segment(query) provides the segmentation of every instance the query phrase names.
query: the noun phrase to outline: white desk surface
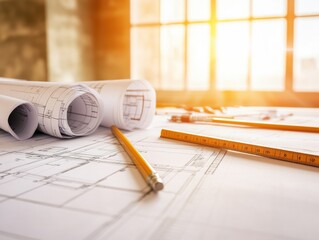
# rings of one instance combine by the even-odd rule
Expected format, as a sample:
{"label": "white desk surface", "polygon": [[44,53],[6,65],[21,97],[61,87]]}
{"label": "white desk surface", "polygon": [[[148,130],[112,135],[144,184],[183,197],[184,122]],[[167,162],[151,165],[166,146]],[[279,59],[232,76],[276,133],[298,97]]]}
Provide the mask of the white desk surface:
{"label": "white desk surface", "polygon": [[[163,178],[165,185],[164,191],[154,194],[143,180],[133,164],[107,128],[101,128],[90,136],[68,140],[63,140],[40,134],[27,141],[17,141],[4,132],[0,131],[0,239],[186,239],[319,239],[319,168],[310,167],[241,153],[216,149],[159,138],[162,127],[221,137],[225,137],[299,150],[319,154],[319,134],[231,127],[227,126],[168,123],[165,117],[158,116],[150,129],[125,133]],[[319,122],[318,118],[312,118],[311,122]]]}

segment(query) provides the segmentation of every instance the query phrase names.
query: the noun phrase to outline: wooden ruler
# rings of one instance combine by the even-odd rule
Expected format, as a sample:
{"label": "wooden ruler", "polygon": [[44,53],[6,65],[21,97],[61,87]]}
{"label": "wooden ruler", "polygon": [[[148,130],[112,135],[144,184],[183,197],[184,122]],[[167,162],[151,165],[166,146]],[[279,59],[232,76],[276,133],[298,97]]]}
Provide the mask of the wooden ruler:
{"label": "wooden ruler", "polygon": [[165,129],[162,129],[161,133],[161,137],[166,138],[177,140],[185,142],[194,143],[212,147],[217,148],[222,148],[242,152],[251,154],[258,155],[290,162],[319,167],[319,156],[305,153],[292,151],[278,148],[269,147],[261,145],[258,145],[236,141],[228,140],[227,139],[215,138],[207,136],[188,133],[184,132]]}

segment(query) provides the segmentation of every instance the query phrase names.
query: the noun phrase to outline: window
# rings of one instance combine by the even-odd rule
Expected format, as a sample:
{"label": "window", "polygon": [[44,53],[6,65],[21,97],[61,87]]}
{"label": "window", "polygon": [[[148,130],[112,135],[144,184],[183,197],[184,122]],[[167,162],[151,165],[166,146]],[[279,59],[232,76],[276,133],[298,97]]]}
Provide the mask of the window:
{"label": "window", "polygon": [[144,78],[150,81],[157,90],[159,103],[178,103],[220,105],[271,105],[294,106],[319,106],[319,100],[317,96],[319,89],[319,2],[315,0],[151,0],[131,0],[131,78]]}

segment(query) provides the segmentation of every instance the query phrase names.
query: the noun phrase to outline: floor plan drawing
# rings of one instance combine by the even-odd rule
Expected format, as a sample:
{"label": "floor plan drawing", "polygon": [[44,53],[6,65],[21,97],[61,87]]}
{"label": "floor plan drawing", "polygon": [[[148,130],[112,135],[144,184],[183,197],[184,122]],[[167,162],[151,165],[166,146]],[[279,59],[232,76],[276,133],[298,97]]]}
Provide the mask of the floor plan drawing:
{"label": "floor plan drawing", "polygon": [[[15,239],[97,239],[104,236],[127,234],[117,230],[116,224],[129,224],[133,218],[141,218],[148,222],[158,222],[158,215],[163,212],[174,202],[181,192],[186,191],[200,172],[212,171],[212,167],[218,167],[213,164],[220,151],[200,147],[158,140],[158,128],[150,131],[126,132],[141,152],[157,170],[164,180],[165,184],[165,190],[155,195],[147,185],[127,155],[107,128],[100,128],[95,134],[82,138],[63,140],[38,133],[36,136],[26,142],[15,141],[3,131],[0,136],[2,144],[0,155],[0,236]],[[60,236],[60,227],[67,233]],[[147,218],[142,216],[147,213]]]}
{"label": "floor plan drawing", "polygon": [[[0,239],[85,239],[190,239],[235,238],[239,236],[254,239],[258,238],[271,239],[283,237],[301,239],[308,230],[308,240],[319,233],[315,225],[318,219],[315,211],[319,197],[319,191],[316,184],[319,180],[318,169],[220,149],[216,149],[160,138],[160,129],[166,127],[199,133],[222,135],[226,133],[240,138],[246,129],[223,128],[200,125],[168,123],[166,119],[154,122],[151,129],[124,132],[140,152],[152,165],[163,179],[165,187],[162,192],[154,193],[146,183],[128,156],[111,133],[110,129],[101,127],[92,135],[71,139],[60,139],[39,133],[27,141],[17,141],[4,131],[0,132]],[[298,217],[301,222],[313,219],[300,229],[296,227],[299,223],[284,215]],[[246,135],[251,140],[256,142],[262,133],[254,130],[254,134]],[[312,142],[308,139],[309,144],[314,146],[319,138],[313,134]],[[263,141],[276,133],[265,132]],[[292,199],[293,209],[285,203],[287,199]],[[299,199],[308,198],[306,205]],[[294,195],[295,191],[299,191],[302,195]],[[291,148],[298,145],[293,141]]]}

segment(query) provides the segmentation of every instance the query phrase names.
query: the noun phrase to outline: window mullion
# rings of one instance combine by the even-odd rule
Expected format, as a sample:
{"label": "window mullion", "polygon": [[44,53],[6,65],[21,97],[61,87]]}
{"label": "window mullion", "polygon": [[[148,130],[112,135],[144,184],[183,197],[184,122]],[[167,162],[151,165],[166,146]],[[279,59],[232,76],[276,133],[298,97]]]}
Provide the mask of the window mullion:
{"label": "window mullion", "polygon": [[286,16],[287,24],[287,38],[286,43],[287,47],[286,54],[286,68],[285,87],[285,91],[289,92],[293,91],[293,57],[294,37],[294,7],[294,1],[296,0],[287,0],[287,18]]}
{"label": "window mullion", "polygon": [[251,80],[252,66],[252,42],[253,28],[252,30],[253,22],[253,0],[250,0],[249,5],[249,20],[248,18],[249,24],[249,37],[248,39],[249,43],[248,45],[250,46],[248,51],[249,51],[248,55],[247,74],[247,90],[251,90],[251,86],[252,78]]}
{"label": "window mullion", "polygon": [[209,67],[210,65],[210,80],[209,87],[210,91],[215,93],[217,88],[216,84],[216,27],[217,23],[216,6],[216,1],[218,0],[211,0],[211,8],[210,27],[210,53],[210,62]]}
{"label": "window mullion", "polygon": [[185,11],[184,27],[184,82],[183,86],[184,90],[187,90],[188,88],[188,68],[187,70],[188,62],[188,26],[188,0],[184,0],[185,2]]}

